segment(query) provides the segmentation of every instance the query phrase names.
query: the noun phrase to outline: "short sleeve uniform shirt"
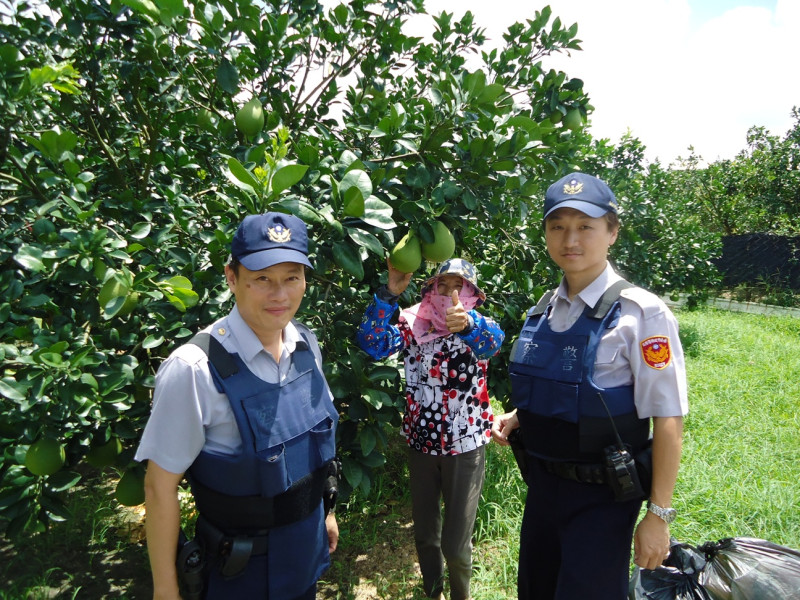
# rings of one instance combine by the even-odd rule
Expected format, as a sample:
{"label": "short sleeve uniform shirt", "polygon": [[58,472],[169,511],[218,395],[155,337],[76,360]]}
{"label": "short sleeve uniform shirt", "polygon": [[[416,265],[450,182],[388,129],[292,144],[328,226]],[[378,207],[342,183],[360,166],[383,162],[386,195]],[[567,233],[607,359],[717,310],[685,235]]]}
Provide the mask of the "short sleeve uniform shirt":
{"label": "short sleeve uniform shirt", "polygon": [[[178,474],[186,471],[201,451],[230,455],[241,452],[241,437],[227,396],[217,391],[209,369],[206,354],[195,344],[184,344],[171,353],[158,370],[151,413],[135,457],[137,461],[152,460],[165,470]],[[321,354],[315,337],[308,328],[294,321],[290,322],[284,330],[282,354],[278,363],[264,348],[262,344],[234,307],[230,314],[203,330],[218,339],[228,352],[236,353],[256,376],[269,383],[278,383],[287,375],[297,343],[304,343],[300,331],[301,327],[321,369]]]}
{"label": "short sleeve uniform shirt", "polygon": [[[621,315],[617,326],[607,331],[601,338],[595,363],[594,381],[599,387],[606,388],[633,384],[635,404],[639,418],[683,416],[688,413],[688,404],[684,356],[678,335],[677,320],[662,300],[652,293],[638,287],[625,290],[620,294]],[[587,306],[594,307],[606,290],[621,278],[608,264],[604,272],[572,300],[568,298],[566,284],[563,279],[551,302],[552,310],[549,317],[549,325],[554,332],[563,332],[572,326]]]}

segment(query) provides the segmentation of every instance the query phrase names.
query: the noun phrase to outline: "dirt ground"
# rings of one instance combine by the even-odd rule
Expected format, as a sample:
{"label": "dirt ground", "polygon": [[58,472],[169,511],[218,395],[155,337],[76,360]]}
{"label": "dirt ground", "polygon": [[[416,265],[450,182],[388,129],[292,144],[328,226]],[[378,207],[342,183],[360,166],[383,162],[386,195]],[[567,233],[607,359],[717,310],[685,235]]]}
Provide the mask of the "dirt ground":
{"label": "dirt ground", "polygon": [[[318,590],[318,598],[328,600],[375,600],[379,599],[410,600],[424,597],[420,586],[421,578],[416,556],[410,507],[396,505],[386,507],[382,514],[367,517],[374,528],[372,536],[378,542],[367,548],[352,544],[348,539],[349,532],[362,524],[362,519],[350,517],[344,519],[341,524],[341,544],[332,557],[332,567],[323,577]],[[361,534],[352,538],[361,538]]]}

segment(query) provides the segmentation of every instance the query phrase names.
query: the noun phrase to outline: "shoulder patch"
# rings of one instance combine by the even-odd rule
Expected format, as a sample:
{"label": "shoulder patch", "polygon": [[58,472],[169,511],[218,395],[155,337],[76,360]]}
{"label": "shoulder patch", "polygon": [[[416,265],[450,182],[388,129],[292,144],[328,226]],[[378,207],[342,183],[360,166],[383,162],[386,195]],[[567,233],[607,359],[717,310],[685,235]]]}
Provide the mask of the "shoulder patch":
{"label": "shoulder patch", "polygon": [[659,370],[666,368],[670,363],[672,358],[669,338],[665,336],[651,336],[640,343],[644,362],[651,368]]}

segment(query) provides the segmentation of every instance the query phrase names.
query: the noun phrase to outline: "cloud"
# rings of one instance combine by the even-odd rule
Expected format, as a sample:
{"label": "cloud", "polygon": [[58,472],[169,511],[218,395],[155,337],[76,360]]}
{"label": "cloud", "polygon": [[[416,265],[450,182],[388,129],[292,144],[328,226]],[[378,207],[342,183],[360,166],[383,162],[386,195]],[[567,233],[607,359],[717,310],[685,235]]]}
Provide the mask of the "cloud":
{"label": "cloud", "polygon": [[[690,0],[550,0],[553,11],[567,25],[577,22],[583,51],[552,58],[547,66],[564,70],[569,76],[583,79],[595,109],[590,127],[593,136],[617,141],[628,129],[648,147],[648,159],[658,158],[667,165],[678,156],[687,156],[690,145],[708,161],[732,157],[745,148],[747,130],[756,124],[782,137],[791,126],[790,108],[800,104],[800,79],[795,74],[794,58],[800,55],[800,38],[796,30],[800,20],[800,4],[795,0],[778,0],[773,10],[762,6],[743,6],[717,10],[717,15],[700,22]],[[461,0],[456,7],[448,0],[427,0],[426,9],[433,15],[445,10],[459,16],[471,9],[478,25],[485,28],[494,45],[502,43],[502,34],[512,22],[533,18],[536,8],[516,0]],[[709,7],[705,5],[703,15],[709,14]]]}

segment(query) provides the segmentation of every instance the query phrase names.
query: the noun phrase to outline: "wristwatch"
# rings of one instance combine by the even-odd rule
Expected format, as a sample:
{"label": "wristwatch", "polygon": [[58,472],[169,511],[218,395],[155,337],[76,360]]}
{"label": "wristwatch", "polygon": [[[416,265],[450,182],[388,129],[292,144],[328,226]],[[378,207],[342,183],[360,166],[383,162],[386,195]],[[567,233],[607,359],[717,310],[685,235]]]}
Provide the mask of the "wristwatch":
{"label": "wristwatch", "polygon": [[663,508],[649,501],[648,500],[647,509],[650,513],[651,512],[663,520],[668,524],[670,524],[676,519],[677,515],[677,511],[673,508]]}

